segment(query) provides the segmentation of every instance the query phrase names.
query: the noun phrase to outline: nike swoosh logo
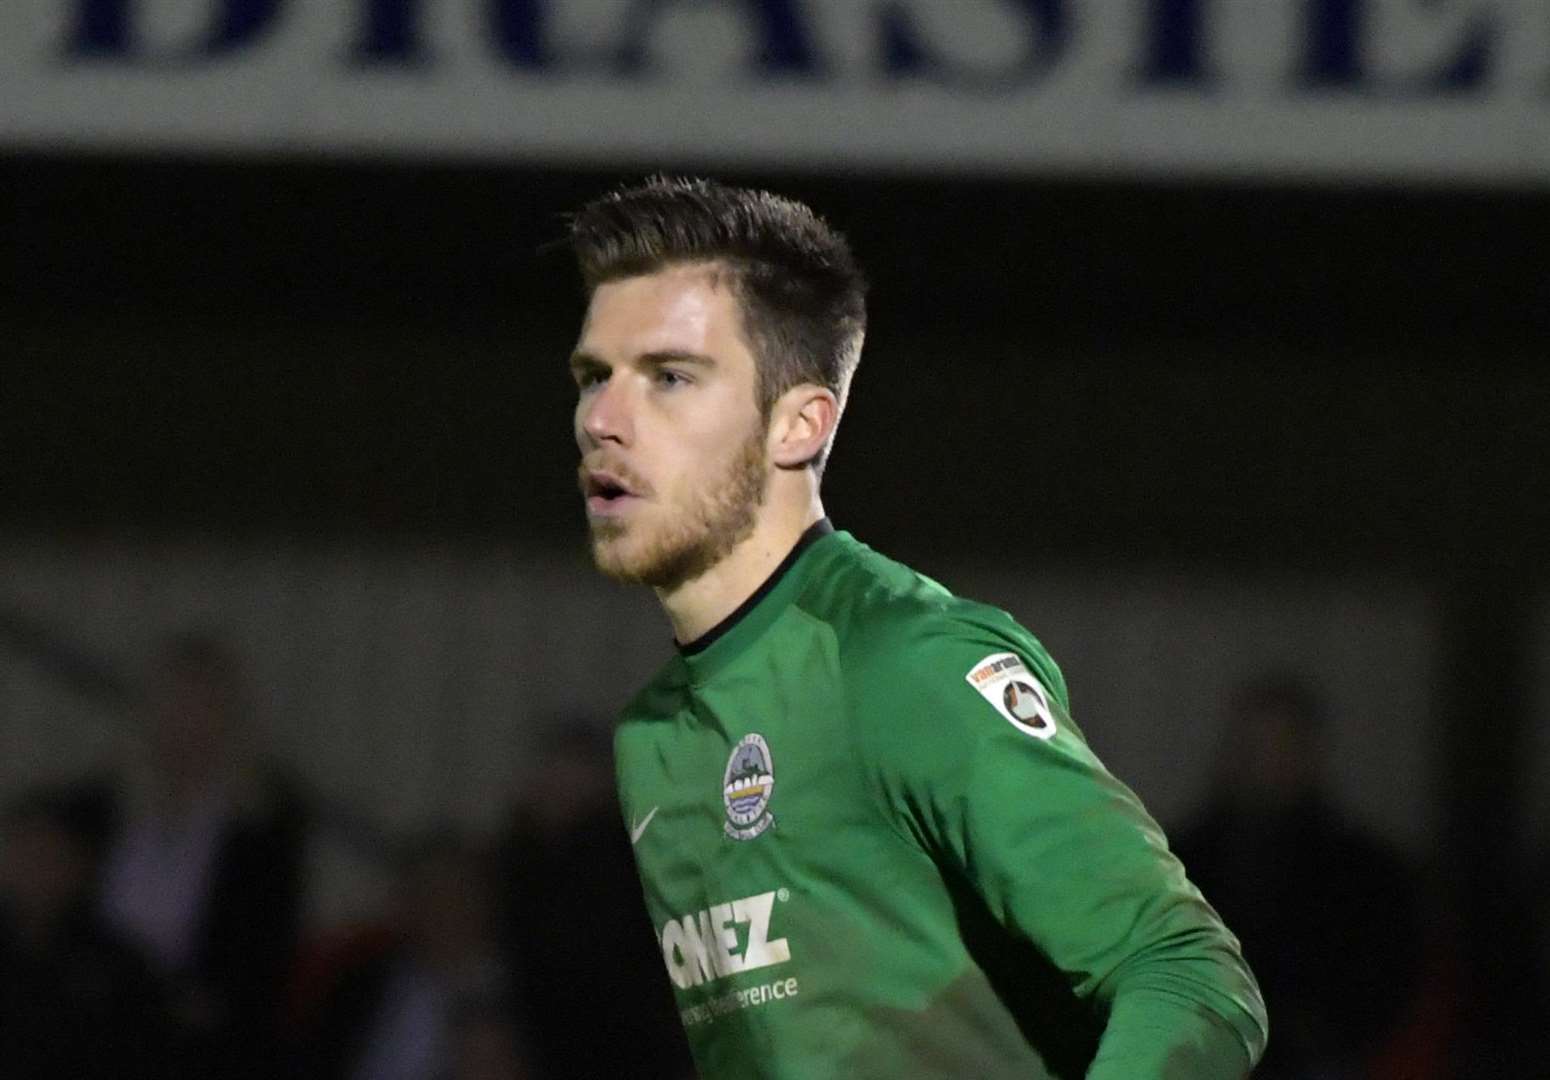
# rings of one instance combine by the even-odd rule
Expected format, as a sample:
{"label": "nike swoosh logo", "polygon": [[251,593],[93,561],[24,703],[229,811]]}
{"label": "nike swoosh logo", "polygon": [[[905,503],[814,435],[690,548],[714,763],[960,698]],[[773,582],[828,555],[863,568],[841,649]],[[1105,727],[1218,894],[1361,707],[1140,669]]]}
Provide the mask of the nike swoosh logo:
{"label": "nike swoosh logo", "polygon": [[654,806],[646,816],[637,824],[633,825],[630,831],[630,838],[632,846],[636,844],[644,833],[660,807]]}

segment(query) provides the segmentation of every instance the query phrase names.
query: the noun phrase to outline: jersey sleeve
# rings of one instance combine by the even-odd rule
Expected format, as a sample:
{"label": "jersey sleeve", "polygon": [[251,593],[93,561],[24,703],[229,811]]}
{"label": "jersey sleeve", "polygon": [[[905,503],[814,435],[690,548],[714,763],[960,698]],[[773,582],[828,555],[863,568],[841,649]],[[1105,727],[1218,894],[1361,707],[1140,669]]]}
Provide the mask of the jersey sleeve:
{"label": "jersey sleeve", "polygon": [[883,810],[906,840],[958,869],[1001,925],[1030,942],[1065,976],[1075,994],[1107,1020],[1089,1076],[1093,1080],[1234,1080],[1247,1074],[1264,1049],[1267,1027],[1262,998],[1236,941],[1169,852],[1162,831],[1131,792],[1104,768],[1071,720],[1060,672],[1034,639],[1018,626],[945,617],[915,620],[857,664],[853,699],[862,751],[870,765]]}

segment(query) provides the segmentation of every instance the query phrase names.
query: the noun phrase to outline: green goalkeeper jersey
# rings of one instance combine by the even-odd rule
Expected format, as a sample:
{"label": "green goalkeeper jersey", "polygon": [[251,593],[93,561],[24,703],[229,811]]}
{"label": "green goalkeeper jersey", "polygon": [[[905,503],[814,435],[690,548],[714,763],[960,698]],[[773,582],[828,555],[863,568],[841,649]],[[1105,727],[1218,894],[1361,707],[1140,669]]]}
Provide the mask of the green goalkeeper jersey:
{"label": "green goalkeeper jersey", "polygon": [[704,1080],[868,1078],[1208,1080],[1243,1077],[1264,1048],[1267,1026],[1260,995],[1235,939],[1194,887],[1137,798],[1105,770],[1071,719],[1063,676],[1037,640],[1000,610],[967,601],[822,522],[812,528],[768,583],[719,628],[679,653],[627,707],[615,737],[619,790],[649,913],[694,1056]]}

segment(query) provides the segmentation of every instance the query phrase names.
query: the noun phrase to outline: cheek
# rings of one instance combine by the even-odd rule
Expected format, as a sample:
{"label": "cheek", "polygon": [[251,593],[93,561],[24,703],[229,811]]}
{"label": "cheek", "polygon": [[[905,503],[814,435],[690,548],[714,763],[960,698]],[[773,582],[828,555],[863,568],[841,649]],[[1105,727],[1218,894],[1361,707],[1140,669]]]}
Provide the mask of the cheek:
{"label": "cheek", "polygon": [[673,472],[679,481],[675,486],[686,492],[702,490],[707,484],[715,483],[724,474],[727,462],[738,446],[743,435],[730,425],[721,426],[684,432],[682,438],[675,443],[672,453]]}
{"label": "cheek", "polygon": [[758,413],[737,394],[724,394],[711,406],[697,411],[696,415],[684,418],[675,425],[678,436],[677,442],[683,450],[685,459],[705,470],[724,463],[743,450],[749,440],[762,430]]}

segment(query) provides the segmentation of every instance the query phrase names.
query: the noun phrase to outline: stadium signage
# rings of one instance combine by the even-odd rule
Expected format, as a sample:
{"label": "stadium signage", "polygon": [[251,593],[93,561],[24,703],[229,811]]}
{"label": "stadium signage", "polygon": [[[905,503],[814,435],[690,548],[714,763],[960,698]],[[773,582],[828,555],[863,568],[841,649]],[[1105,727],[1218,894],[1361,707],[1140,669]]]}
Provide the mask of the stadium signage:
{"label": "stadium signage", "polygon": [[544,158],[966,168],[1245,171],[1550,179],[1550,18],[1535,0],[421,0],[10,0],[0,7],[0,141],[494,154]]}

